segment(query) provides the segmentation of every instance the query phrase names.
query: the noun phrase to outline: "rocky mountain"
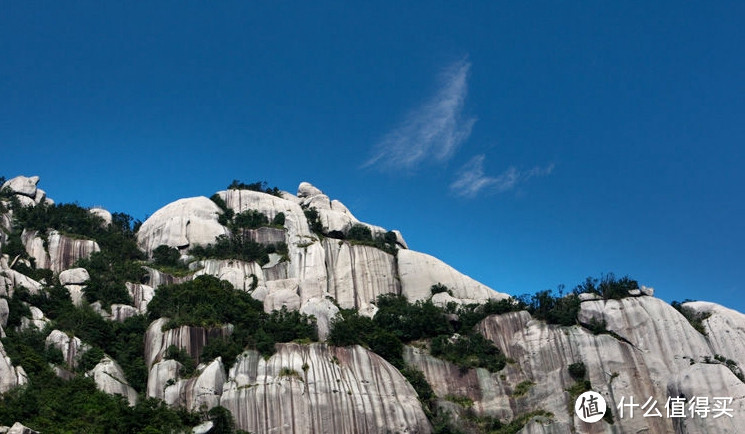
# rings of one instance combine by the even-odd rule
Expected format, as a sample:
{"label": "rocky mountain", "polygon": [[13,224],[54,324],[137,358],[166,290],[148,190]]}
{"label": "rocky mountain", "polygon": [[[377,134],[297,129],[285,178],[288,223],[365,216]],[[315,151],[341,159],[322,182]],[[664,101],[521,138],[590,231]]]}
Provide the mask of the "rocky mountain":
{"label": "rocky mountain", "polygon": [[[638,432],[737,433],[745,418],[745,315],[709,302],[666,303],[631,278],[609,275],[582,283],[565,296],[544,291],[519,299],[493,290],[431,256],[410,249],[400,232],[361,222],[341,203],[305,181],[294,194],[256,184],[235,183],[213,195],[180,199],[161,208],[141,224],[125,214],[55,203],[37,186],[40,178],[19,176],[3,183],[0,195],[0,375],[0,432],[182,432],[427,433],[431,432],[612,433]],[[609,407],[600,422],[583,422],[575,410],[575,399],[587,390],[600,393]]]}

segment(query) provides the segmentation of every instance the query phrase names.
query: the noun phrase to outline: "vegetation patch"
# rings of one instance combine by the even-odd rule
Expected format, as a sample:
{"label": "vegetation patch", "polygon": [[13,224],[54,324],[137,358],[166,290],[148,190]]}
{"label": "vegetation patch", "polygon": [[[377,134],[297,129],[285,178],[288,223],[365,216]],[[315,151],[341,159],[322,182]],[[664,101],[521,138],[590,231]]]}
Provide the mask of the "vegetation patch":
{"label": "vegetation patch", "polygon": [[492,372],[497,372],[504,368],[506,364],[506,359],[503,353],[490,341],[483,337],[480,333],[473,332],[466,335],[455,335],[451,337],[443,335],[434,338],[431,343],[431,354],[436,357],[452,362],[464,370],[476,368],[484,368]]}
{"label": "vegetation patch", "polygon": [[233,180],[227,187],[227,189],[240,190],[247,190],[260,192],[270,194],[277,197],[282,197],[282,192],[275,186],[270,188],[266,181],[259,181],[252,183],[247,184],[242,182],[238,180]]}
{"label": "vegetation patch", "polygon": [[591,293],[596,294],[605,299],[620,299],[631,296],[628,291],[639,289],[638,281],[631,279],[628,275],[617,279],[613,273],[609,273],[598,278],[587,277],[585,281],[577,286],[574,291],[576,293]]}
{"label": "vegetation patch", "polygon": [[526,380],[519,383],[514,389],[511,395],[515,398],[521,397],[527,394],[528,392],[535,384],[533,381]]}
{"label": "vegetation patch", "polygon": [[298,339],[317,341],[316,321],[311,317],[295,311],[291,312],[285,308],[268,314],[263,311],[263,303],[251,297],[249,293],[234,289],[229,282],[220,280],[212,276],[204,275],[196,278],[192,281],[174,285],[165,285],[160,287],[148,306],[150,320],[166,317],[170,319],[168,327],[177,327],[182,325],[197,326],[209,328],[230,324],[234,325],[234,331],[230,336],[210,341],[203,349],[199,359],[209,360],[222,355],[224,366],[231,366],[237,356],[246,348],[256,349],[265,356],[273,355],[276,342],[291,342]]}
{"label": "vegetation patch", "polygon": [[446,400],[457,404],[464,408],[468,408],[472,407],[474,403],[472,399],[467,396],[449,394],[444,397],[445,401]]}
{"label": "vegetation patch", "polygon": [[677,310],[686,318],[693,328],[706,337],[707,333],[703,321],[707,319],[711,316],[711,312],[697,312],[689,307],[682,305],[693,300],[687,299],[682,302],[674,301],[670,305]]}

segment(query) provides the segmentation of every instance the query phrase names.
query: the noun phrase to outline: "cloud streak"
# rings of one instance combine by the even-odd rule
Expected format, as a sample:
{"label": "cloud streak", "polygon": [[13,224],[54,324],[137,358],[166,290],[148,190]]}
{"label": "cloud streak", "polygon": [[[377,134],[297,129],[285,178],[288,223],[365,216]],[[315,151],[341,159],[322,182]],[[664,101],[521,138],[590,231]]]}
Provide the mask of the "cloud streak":
{"label": "cloud streak", "polygon": [[526,171],[520,171],[512,166],[496,177],[485,175],[483,167],[485,156],[482,154],[474,157],[462,167],[458,173],[456,180],[450,186],[451,192],[458,196],[470,198],[476,197],[480,193],[501,193],[514,189],[517,185],[535,177],[550,175],[555,165],[551,164],[545,167],[535,167]]}
{"label": "cloud streak", "polygon": [[468,89],[467,80],[471,64],[464,60],[453,64],[442,73],[440,87],[436,94],[428,101],[410,112],[398,126],[387,134],[375,145],[373,156],[363,164],[363,167],[375,166],[385,169],[413,169],[425,161],[433,161],[443,162],[449,160],[457,149],[470,135],[476,119],[471,117],[464,117],[462,113]]}

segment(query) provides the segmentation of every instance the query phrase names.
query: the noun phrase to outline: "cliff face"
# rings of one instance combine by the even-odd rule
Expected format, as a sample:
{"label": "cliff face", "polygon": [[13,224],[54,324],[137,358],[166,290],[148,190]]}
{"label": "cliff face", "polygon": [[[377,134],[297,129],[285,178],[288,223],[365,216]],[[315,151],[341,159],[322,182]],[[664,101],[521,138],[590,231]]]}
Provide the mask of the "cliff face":
{"label": "cliff face", "polygon": [[[459,396],[471,398],[475,411],[505,419],[539,408],[554,413],[554,421],[540,432],[568,432],[576,430],[583,432],[736,432],[736,423],[745,417],[741,410],[745,407],[744,383],[727,367],[716,360],[716,343],[726,339],[745,324],[745,316],[726,310],[709,320],[710,325],[727,318],[731,327],[712,329],[706,337],[696,331],[680,313],[667,304],[652,297],[638,297],[619,300],[586,301],[581,304],[580,319],[598,318],[606,321],[608,331],[614,334],[593,334],[581,326],[565,327],[553,326],[534,319],[525,311],[487,317],[477,328],[498,346],[511,361],[501,373],[490,373],[483,369],[463,371],[449,363],[429,356],[427,352],[413,347],[406,347],[405,360],[422,370],[438,396]],[[632,419],[627,412],[622,419],[617,408],[622,401],[628,403],[631,397],[643,404],[650,397],[656,400],[663,415],[668,397],[732,397],[733,418],[725,417],[714,419],[688,419],[685,424],[670,418],[642,417],[638,412]],[[575,382],[569,372],[569,365],[578,362],[584,363],[592,389],[602,394],[614,416],[613,426],[604,421],[593,424],[585,424],[574,414],[568,391]],[[525,382],[533,383],[524,395],[514,396],[518,385]],[[707,303],[703,308],[720,312],[719,306]],[[738,350],[744,341],[739,341]]]}
{"label": "cliff face", "polygon": [[[437,409],[450,411],[455,421],[476,417],[494,417],[504,423],[540,409],[552,413],[551,417],[530,417],[520,433],[738,432],[745,421],[745,384],[741,378],[745,360],[745,315],[712,303],[691,301],[682,306],[701,320],[699,331],[682,314],[644,289],[622,300],[606,300],[584,293],[575,326],[567,327],[546,324],[524,311],[488,316],[474,328],[494,344],[509,360],[503,370],[465,369],[431,355],[426,339],[404,347],[404,361],[422,372],[435,393]],[[148,305],[162,285],[185,282],[201,275],[213,275],[262,302],[266,312],[285,307],[316,317],[320,339],[323,343],[340,309],[356,308],[362,315],[374,317],[379,294],[403,294],[411,301],[432,300],[436,305],[481,303],[507,298],[431,256],[408,249],[402,235],[394,230],[396,253],[340,238],[355,225],[363,225],[374,235],[387,235],[386,229],[358,221],[343,204],[304,182],[295,195],[283,192],[282,197],[248,190],[226,190],[217,194],[234,213],[255,209],[272,220],[280,212],[285,215],[284,228],[269,227],[247,230],[245,235],[259,244],[287,243],[287,254],[270,254],[268,263],[208,258],[191,261],[187,275],[176,277],[144,265],[146,279],[124,285],[133,305],[114,303],[108,313],[100,302],[90,305],[109,322],[147,313]],[[378,355],[360,346],[338,348],[323,344],[281,343],[270,358],[247,349],[228,367],[221,359],[199,360],[205,344],[233,333],[232,324],[210,329],[191,325],[164,330],[167,317],[151,322],[144,336],[143,358],[147,372],[147,396],[164,400],[169,405],[200,411],[220,405],[230,410],[239,429],[257,433],[293,432],[310,433],[376,433],[391,432],[428,433],[433,429],[413,387],[398,370]],[[214,243],[217,236],[230,234],[229,229],[218,222],[221,208],[205,196],[174,201],[157,211],[142,226],[136,237],[139,247],[148,254],[163,243],[187,253],[193,246]],[[49,268],[80,305],[90,276],[87,270],[71,266],[100,248],[95,241],[71,238],[52,230],[44,233],[23,231],[22,245],[40,268]],[[0,336],[8,329],[18,287],[37,295],[49,289],[49,282],[34,279],[14,269],[13,259],[5,255],[0,261]],[[672,419],[665,416],[667,398],[730,397],[733,417]],[[579,380],[570,374],[570,366],[580,363],[585,367],[584,380],[606,400],[614,418],[586,425],[572,411]],[[100,390],[125,397],[130,405],[136,404],[136,391],[128,384],[122,367],[107,354],[88,372]],[[60,349],[64,366],[55,367],[57,374],[69,379],[89,344],[59,329],[44,336],[46,346]],[[0,394],[29,381],[23,367],[12,362],[0,342]],[[8,181],[25,207],[49,201],[33,177]],[[634,417],[619,414],[618,405],[632,398],[640,405],[652,397],[664,417],[643,417],[638,406]],[[55,313],[28,306],[18,329],[43,330]],[[183,349],[200,364],[189,377],[182,376],[182,363],[164,358],[170,345]],[[12,225],[11,210],[0,215],[0,243],[6,242]],[[338,238],[312,233],[304,211],[315,209],[323,232]],[[431,295],[431,286],[440,283],[453,292]],[[99,208],[91,211],[110,222],[111,214]]]}
{"label": "cliff face", "polygon": [[360,347],[336,348],[321,344],[301,345],[283,343],[269,360],[264,360],[258,353],[250,351],[243,354],[230,371],[229,378],[219,403],[233,412],[238,427],[251,432],[264,433],[277,431],[307,433],[335,432],[380,433],[391,432],[430,433],[430,426],[413,389],[397,369],[375,354]]}
{"label": "cliff face", "polygon": [[[301,309],[310,300],[330,296],[343,308],[356,308],[370,316],[375,313],[374,301],[378,295],[390,293],[406,295],[411,301],[429,298],[431,286],[438,283],[447,284],[458,302],[471,303],[506,297],[450,267],[432,256],[408,250],[401,234],[394,230],[397,245],[400,249],[395,256],[373,247],[332,238],[322,238],[311,232],[304,210],[311,208],[317,210],[324,232],[342,234],[355,225],[366,226],[374,236],[382,236],[387,232],[384,228],[359,222],[340,201],[331,200],[318,189],[307,183],[301,183],[296,197],[286,193],[281,197],[255,191],[230,189],[216,193],[235,214],[251,210],[261,212],[271,221],[279,212],[285,215],[284,229],[266,227],[248,231],[251,239],[260,243],[285,242],[289,248],[288,261],[275,256],[265,266],[234,260],[207,260],[191,264],[196,271],[194,275],[209,274],[229,281],[237,288],[250,290],[256,276],[255,297],[263,301],[267,311],[285,306],[292,309]],[[178,248],[213,243],[217,235],[228,234],[229,230],[216,222],[220,209],[211,201],[201,197],[176,201],[160,209],[143,224],[138,234],[138,243],[149,252],[161,244]],[[156,288],[162,279],[159,272],[152,270],[149,285]]]}

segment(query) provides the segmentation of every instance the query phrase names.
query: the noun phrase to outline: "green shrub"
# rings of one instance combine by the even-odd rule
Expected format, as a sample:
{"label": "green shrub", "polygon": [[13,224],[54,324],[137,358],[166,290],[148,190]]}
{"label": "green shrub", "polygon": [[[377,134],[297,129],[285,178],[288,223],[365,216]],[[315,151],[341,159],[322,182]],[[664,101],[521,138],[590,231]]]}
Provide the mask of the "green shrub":
{"label": "green shrub", "polygon": [[323,226],[320,220],[320,215],[318,211],[313,207],[307,209],[305,209],[304,213],[308,223],[310,230],[318,235],[323,235]]}
{"label": "green shrub", "polygon": [[97,347],[93,347],[87,351],[82,354],[77,370],[80,372],[87,372],[91,370],[104,358],[105,354],[101,349]]}
{"label": "green shrub", "polygon": [[284,213],[282,212],[278,212],[274,217],[272,220],[272,225],[282,227],[284,227],[286,218]]}
{"label": "green shrub", "polygon": [[552,295],[551,290],[540,291],[533,295],[527,303],[527,307],[532,316],[545,321],[550,324],[556,324],[564,326],[570,326],[576,324],[580,306],[580,300],[577,294],[572,293],[564,296],[560,288],[558,297]]}
{"label": "green shrub", "polygon": [[161,245],[154,249],[152,253],[154,265],[158,266],[171,267],[178,267],[182,265],[180,261],[180,254],[178,249],[165,245]]}
{"label": "green shrub", "polygon": [[570,375],[574,380],[578,381],[584,379],[586,374],[586,365],[582,362],[576,362],[568,365],[568,371]]}
{"label": "green shrub", "polygon": [[587,277],[584,283],[577,285],[574,291],[576,293],[593,293],[601,296],[605,299],[621,299],[630,296],[629,291],[640,288],[638,282],[632,279],[627,276],[617,279],[613,272],[606,275],[601,275],[601,279]]}
{"label": "green shrub", "polygon": [[278,197],[282,197],[281,191],[275,186],[270,188],[267,186],[267,182],[263,181],[258,181],[250,184],[246,184],[237,180],[233,180],[231,184],[226,189],[247,190],[261,192],[273,195]]}
{"label": "green shrub", "polygon": [[496,346],[490,341],[483,337],[480,333],[474,332],[467,335],[456,335],[452,337],[445,335],[438,336],[432,340],[430,351],[433,356],[452,362],[463,369],[484,368],[492,372],[497,372],[504,368],[506,364],[506,358]]}
{"label": "green shrub", "polygon": [[515,389],[513,391],[512,395],[514,398],[521,397],[527,394],[528,392],[535,384],[534,382],[527,380],[525,380],[516,385]]}
{"label": "green shrub", "polygon": [[677,310],[686,318],[693,328],[703,335],[707,336],[707,333],[703,321],[707,319],[711,316],[711,312],[697,312],[687,306],[683,306],[683,304],[692,301],[688,299],[682,302],[674,301],[670,305]]}
{"label": "green shrub", "polygon": [[179,377],[186,378],[193,376],[196,372],[197,363],[188,353],[184,348],[177,347],[176,345],[170,345],[166,350],[164,357],[166,359],[172,359],[182,364],[181,368],[179,370]]}
{"label": "green shrub", "polygon": [[269,220],[267,216],[259,211],[255,210],[246,210],[234,216],[232,227],[234,229],[255,229],[260,227],[269,225]]}
{"label": "green shrub", "polygon": [[361,224],[354,224],[348,231],[347,235],[347,239],[351,240],[360,241],[372,241],[373,239],[372,233],[369,227]]}
{"label": "green shrub", "polygon": [[453,294],[451,290],[446,286],[440,283],[439,283],[432,285],[430,289],[432,295],[434,295],[440,293],[447,293],[452,296]]}
{"label": "green shrub", "polygon": [[392,294],[383,294],[377,298],[378,311],[373,320],[377,326],[390,332],[404,342],[409,342],[420,339],[433,337],[444,334],[452,334],[453,328],[442,309],[436,306],[430,301],[418,301],[412,304],[408,302],[405,296]]}
{"label": "green shrub", "polygon": [[491,315],[497,315],[511,312],[515,312],[527,309],[527,305],[523,302],[514,298],[511,297],[499,300],[495,300],[491,299],[482,304],[473,304],[462,306],[453,311],[458,314],[460,325],[456,331],[460,333],[466,333],[485,318]]}

